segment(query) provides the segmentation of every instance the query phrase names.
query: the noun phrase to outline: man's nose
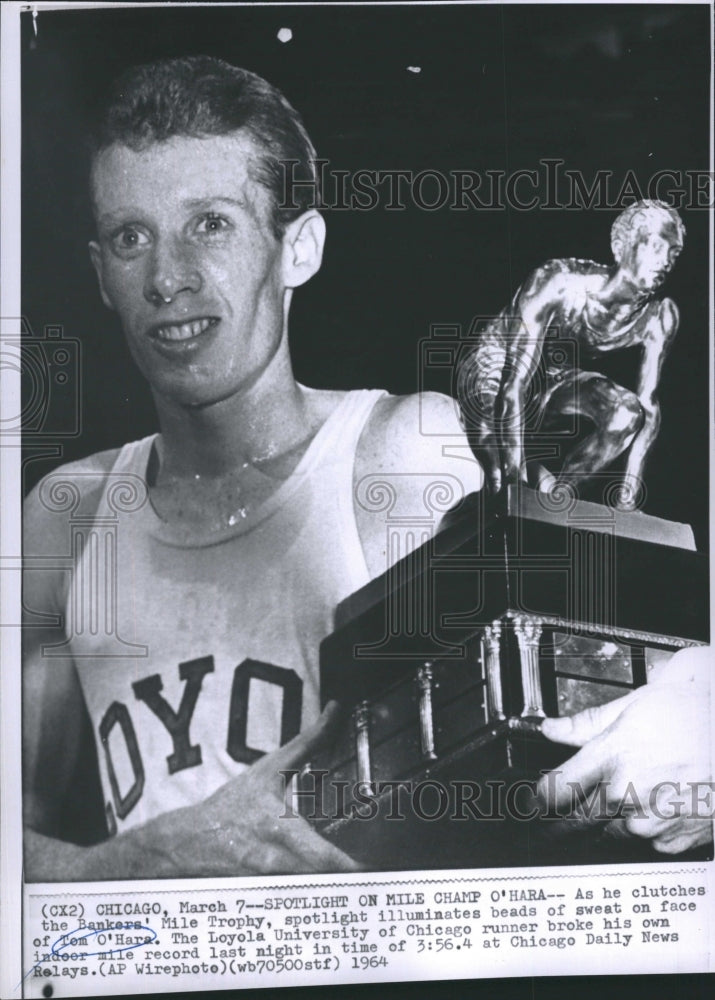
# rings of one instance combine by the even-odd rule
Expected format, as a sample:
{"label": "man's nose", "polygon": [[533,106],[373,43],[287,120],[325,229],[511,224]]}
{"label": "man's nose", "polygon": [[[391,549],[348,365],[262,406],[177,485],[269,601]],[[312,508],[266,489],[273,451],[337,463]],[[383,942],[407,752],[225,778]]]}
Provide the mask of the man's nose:
{"label": "man's nose", "polygon": [[147,301],[155,305],[170,302],[184,292],[197,292],[201,290],[203,282],[200,272],[189,250],[179,245],[166,242],[157,244],[153,252],[144,287],[144,295]]}

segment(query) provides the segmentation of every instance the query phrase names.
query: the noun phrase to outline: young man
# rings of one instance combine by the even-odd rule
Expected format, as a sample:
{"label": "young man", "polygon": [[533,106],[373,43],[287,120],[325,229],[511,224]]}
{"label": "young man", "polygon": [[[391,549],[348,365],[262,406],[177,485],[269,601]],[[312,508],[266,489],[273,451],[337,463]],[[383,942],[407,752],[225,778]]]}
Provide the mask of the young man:
{"label": "young man", "polygon": [[[281,210],[281,160],[297,159],[310,177],[315,153],[296,113],[276,90],[256,76],[211,58],[191,58],[139,68],[120,80],[95,138],[91,179],[98,238],[89,247],[104,303],[117,313],[134,359],[151,386],[161,430],[158,435],[65,467],[48,478],[28,499],[25,515],[26,555],[59,556],[72,547],[70,517],[56,497],[65,488],[78,498],[70,516],[98,524],[116,521],[116,580],[106,592],[97,583],[95,534],[82,535],[74,571],[27,571],[25,606],[66,623],[63,635],[32,626],[25,632],[25,781],[27,792],[27,871],[30,878],[66,879],[352,869],[354,864],[300,820],[280,821],[280,768],[304,762],[319,733],[318,648],[339,601],[388,567],[386,512],[360,495],[360,484],[378,476],[396,493],[393,513],[424,515],[424,490],[429,481],[447,483],[455,499],[482,486],[478,463],[443,457],[442,444],[462,435],[454,402],[440,395],[398,398],[379,391],[316,391],[295,382],[288,350],[288,317],[292,293],[320,268],[326,225],[315,209]],[[95,732],[109,829],[118,835],[86,849],[55,840],[63,801],[77,764],[84,701]],[[112,628],[80,627],[80,614],[99,615],[111,604]],[[128,511],[116,491],[125,488],[140,496]],[[420,433],[420,418],[444,430],[444,437]]]}
{"label": "young man", "polygon": [[[676,211],[660,201],[640,201],[626,208],[612,224],[611,242],[615,263],[611,268],[584,259],[551,260],[533,272],[516,293],[510,307],[489,324],[473,352],[466,357],[460,372],[460,398],[475,433],[477,453],[483,461],[491,491],[499,492],[503,485],[523,481],[547,491],[558,481],[575,484],[604,468],[629,448],[618,506],[624,509],[636,508],[646,458],[659,429],[659,406],[655,395],[665,355],[678,329],[678,310],[672,299],[655,297],[683,248],[684,227]],[[561,459],[559,469],[552,475],[538,461],[529,462],[524,449],[526,402],[531,393],[530,403],[540,415],[541,430],[548,431],[564,417],[579,414],[590,419],[594,428]],[[643,349],[635,393],[619,385],[598,371],[598,359],[604,353],[640,345]],[[563,342],[570,341],[577,355],[569,360]],[[543,380],[536,376],[542,357],[545,361]],[[546,340],[550,329],[556,334],[553,340]]]}
{"label": "young man", "polygon": [[[98,239],[89,246],[104,303],[117,313],[135,361],[150,383],[161,433],[67,466],[48,476],[29,497],[25,508],[26,608],[23,720],[26,808],[26,877],[30,880],[77,880],[355,870],[355,864],[300,819],[279,820],[284,810],[280,770],[302,765],[330,728],[333,712],[319,720],[318,645],[332,627],[335,605],[421,541],[406,532],[400,552],[386,545],[388,520],[424,518],[432,483],[455,500],[483,485],[478,463],[444,456],[443,443],[465,443],[453,401],[438,395],[397,398],[378,391],[318,392],[295,382],[286,339],[291,294],[320,268],[325,229],[321,214],[306,205],[282,210],[280,160],[297,160],[309,178],[315,153],[297,115],[277,91],[255,75],[203,56],[131,70],[118,84],[95,138],[91,179]],[[60,841],[63,801],[76,779],[84,714],[88,712],[97,746],[110,838],[88,848]],[[578,727],[566,734],[557,722],[556,737],[578,741]]]}

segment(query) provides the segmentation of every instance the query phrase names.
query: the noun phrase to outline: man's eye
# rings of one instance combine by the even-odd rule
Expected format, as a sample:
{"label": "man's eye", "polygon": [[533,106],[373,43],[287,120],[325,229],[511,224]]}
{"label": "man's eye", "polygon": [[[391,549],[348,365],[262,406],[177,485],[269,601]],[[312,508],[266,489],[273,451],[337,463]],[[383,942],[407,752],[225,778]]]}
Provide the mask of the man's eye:
{"label": "man's eye", "polygon": [[122,251],[129,251],[143,248],[149,243],[149,239],[146,234],[135,228],[129,227],[125,227],[113,236],[112,241],[116,249]]}
{"label": "man's eye", "polygon": [[229,222],[223,217],[217,214],[209,213],[200,219],[197,226],[197,232],[203,235],[213,235],[223,233],[230,228]]}

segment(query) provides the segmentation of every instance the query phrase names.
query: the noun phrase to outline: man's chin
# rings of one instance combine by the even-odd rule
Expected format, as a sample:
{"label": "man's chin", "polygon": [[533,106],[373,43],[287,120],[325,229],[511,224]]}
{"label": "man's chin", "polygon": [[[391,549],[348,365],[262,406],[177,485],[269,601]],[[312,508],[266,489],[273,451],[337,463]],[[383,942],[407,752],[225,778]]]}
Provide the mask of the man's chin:
{"label": "man's chin", "polygon": [[216,380],[207,379],[203,384],[170,383],[164,382],[160,384],[150,383],[157,407],[161,409],[169,409],[180,410],[191,413],[198,413],[209,410],[213,407],[218,407],[236,395],[238,390],[235,386],[217,386]]}
{"label": "man's chin", "polygon": [[220,401],[221,397],[212,387],[193,384],[180,383],[167,380],[153,381],[149,379],[150,385],[158,408],[179,408],[177,409],[199,411]]}

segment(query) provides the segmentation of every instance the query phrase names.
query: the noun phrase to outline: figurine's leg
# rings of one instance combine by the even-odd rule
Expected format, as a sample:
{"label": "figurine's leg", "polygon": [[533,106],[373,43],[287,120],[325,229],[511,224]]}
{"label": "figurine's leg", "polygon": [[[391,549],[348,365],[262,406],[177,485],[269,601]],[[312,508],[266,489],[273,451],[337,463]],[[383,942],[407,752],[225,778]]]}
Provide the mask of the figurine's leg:
{"label": "figurine's leg", "polygon": [[540,492],[549,493],[557,483],[557,477],[538,461],[533,460],[528,462],[527,467],[528,484],[531,488]]}
{"label": "figurine's leg", "polygon": [[500,453],[496,430],[495,407],[499,392],[506,355],[503,345],[484,340],[477,348],[464,355],[460,360],[458,368],[457,395],[460,405],[464,425],[475,456],[482,466],[489,491],[494,494],[500,492],[502,479]]}
{"label": "figurine's leg", "polygon": [[474,434],[470,433],[470,441],[474,454],[484,470],[485,480],[490,493],[495,494],[500,492],[502,479],[500,458],[498,445],[493,429],[485,422],[480,422],[475,429]]}
{"label": "figurine's leg", "polygon": [[560,417],[578,414],[590,419],[594,425],[594,431],[585,437],[565,458],[559,476],[574,482],[585,478],[610,464],[629,446],[643,425],[644,412],[636,395],[600,374],[580,372],[570,383],[555,389],[551,395],[545,415],[545,426]]}

